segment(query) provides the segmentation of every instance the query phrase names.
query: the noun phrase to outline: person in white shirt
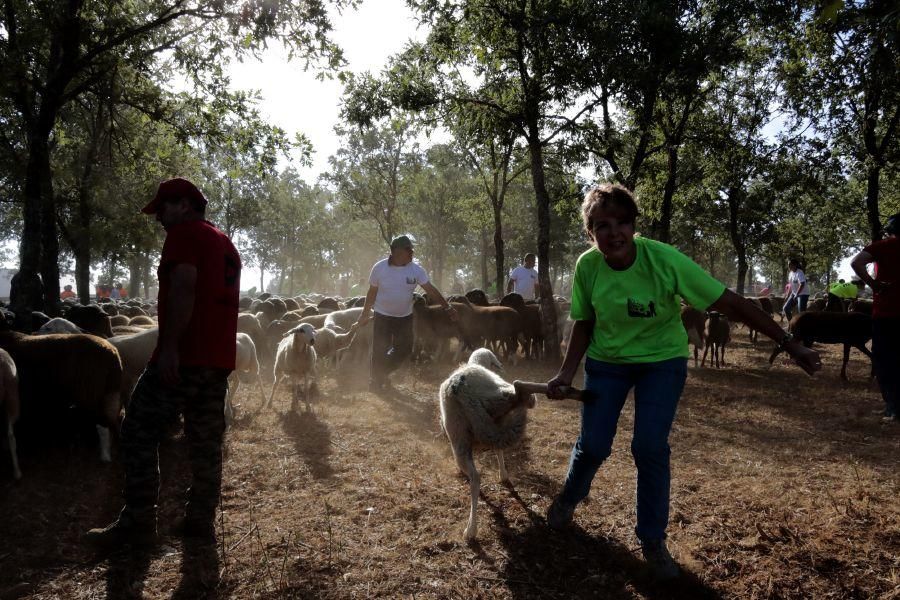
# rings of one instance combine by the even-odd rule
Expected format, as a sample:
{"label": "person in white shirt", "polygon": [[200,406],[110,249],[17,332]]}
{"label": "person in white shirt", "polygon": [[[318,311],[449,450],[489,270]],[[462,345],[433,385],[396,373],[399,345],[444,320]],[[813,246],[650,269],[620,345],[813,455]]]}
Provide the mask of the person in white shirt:
{"label": "person in white shirt", "polygon": [[789,267],[790,273],[788,279],[788,284],[790,287],[790,293],[784,305],[783,310],[784,314],[790,321],[794,306],[798,305],[798,312],[804,312],[807,306],[809,297],[809,288],[807,280],[798,260],[792,258],[789,262]]}
{"label": "person in white shirt", "polygon": [[421,287],[434,303],[440,304],[454,322],[458,318],[456,312],[429,279],[424,269],[417,263],[412,262],[414,251],[412,242],[408,236],[402,235],[393,239],[390,244],[390,255],[376,263],[371,270],[368,290],[362,312],[358,320],[359,327],[373,319],[372,312],[374,308],[374,326],[371,362],[370,391],[382,391],[388,383],[388,375],[399,367],[411,353],[413,345],[413,292],[417,286]]}
{"label": "person in white shirt", "polygon": [[535,292],[537,288],[538,274],[535,268],[536,256],[532,253],[528,253],[523,257],[522,264],[511,271],[507,288],[507,293],[515,292],[521,295],[527,301],[536,299]]}

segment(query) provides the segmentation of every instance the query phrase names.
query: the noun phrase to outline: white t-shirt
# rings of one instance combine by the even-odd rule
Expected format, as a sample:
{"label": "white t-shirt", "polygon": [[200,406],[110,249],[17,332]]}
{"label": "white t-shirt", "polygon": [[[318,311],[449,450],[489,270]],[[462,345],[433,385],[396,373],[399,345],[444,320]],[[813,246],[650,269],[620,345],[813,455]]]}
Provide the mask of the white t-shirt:
{"label": "white t-shirt", "polygon": [[376,286],[378,290],[374,304],[374,311],[385,316],[400,317],[405,317],[413,313],[413,293],[417,285],[422,285],[428,283],[429,279],[424,269],[417,263],[411,262],[402,267],[390,265],[387,257],[375,264],[372,269],[369,280],[370,285]]}
{"label": "white t-shirt", "polygon": [[791,294],[797,295],[800,288],[801,284],[807,284],[801,295],[809,295],[809,290],[807,281],[804,273],[801,269],[797,269],[789,274],[789,283],[791,287]]}
{"label": "white t-shirt", "polygon": [[527,268],[523,265],[519,265],[510,272],[510,280],[514,282],[514,292],[522,295],[525,300],[531,300],[535,299],[535,290],[538,279],[538,272],[533,268]]}

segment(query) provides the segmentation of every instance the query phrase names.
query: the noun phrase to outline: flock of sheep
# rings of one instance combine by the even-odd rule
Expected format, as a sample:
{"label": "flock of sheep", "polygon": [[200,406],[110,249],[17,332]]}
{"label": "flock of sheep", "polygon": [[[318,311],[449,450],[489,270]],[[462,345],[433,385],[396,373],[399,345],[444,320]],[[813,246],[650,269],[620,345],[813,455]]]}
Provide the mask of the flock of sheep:
{"label": "flock of sheep", "polygon": [[[789,329],[794,336],[808,347],[814,344],[838,344],[843,346],[843,360],[840,377],[847,380],[846,370],[850,349],[855,348],[871,359],[871,354],[866,345],[872,338],[872,325],[871,320],[872,300],[862,299],[829,303],[825,297],[816,297],[809,305],[805,312],[793,316],[789,324]],[[704,366],[708,352],[712,348],[711,364],[718,368],[724,365],[725,348],[731,339],[732,327],[726,316],[714,311],[703,312],[684,305],[681,315],[682,322],[688,335],[689,343],[693,345],[695,366]],[[775,297],[748,298],[761,310],[771,316],[779,315],[783,323],[784,316],[781,310],[783,299]],[[776,346],[768,361],[772,363],[781,351]],[[749,330],[748,334],[751,342],[757,342],[757,331]],[[699,361],[699,353],[702,348],[703,360]]]}
{"label": "flock of sheep", "polygon": [[[11,330],[15,315],[0,308],[0,336],[0,399],[7,421],[7,439],[15,479],[21,477],[14,429],[18,421],[35,425],[54,417],[71,428],[73,421],[67,417],[73,407],[97,429],[101,460],[111,461],[111,446],[132,390],[157,344],[156,304],[134,299],[83,306],[70,300],[63,303],[61,318],[50,319],[39,313],[32,314],[37,329],[27,333]],[[502,359],[515,363],[520,357],[541,358],[548,342],[541,333],[541,313],[538,304],[524,302],[519,294],[510,294],[493,304],[481,290],[472,290],[464,296],[449,296],[459,318],[452,322],[447,313],[418,296],[414,304],[415,341],[413,359],[458,364],[464,352],[472,351],[468,362],[454,371],[440,387],[441,422],[460,470],[468,477],[471,488],[471,509],[464,537],[472,540],[477,533],[476,514],[479,478],[472,456],[474,449],[485,448],[496,450],[503,482],[509,482],[501,451],[517,442],[525,432],[527,409],[534,406],[533,395],[501,378]],[[302,399],[308,411],[318,395],[317,373],[325,366],[344,387],[367,383],[373,325],[357,326],[364,298],[340,299],[313,294],[284,299],[264,293],[257,298],[241,297],[236,342],[236,370],[231,376],[225,411],[228,424],[235,416],[233,400],[242,378],[252,378],[259,390],[261,408],[272,407],[279,385],[290,385],[293,411]],[[843,344],[845,361],[840,375],[845,378],[848,351],[853,346],[870,357],[866,344],[871,337],[871,303],[862,299],[836,308],[818,300],[790,322],[790,329],[803,343]],[[722,366],[733,329],[725,315],[683,307],[682,321],[694,350],[694,361],[703,366],[711,349],[711,365]],[[559,338],[551,343],[562,344],[571,328],[568,300],[556,297]],[[775,298],[754,298],[757,308],[774,316],[781,306]],[[262,373],[271,373],[269,394],[264,388]]]}

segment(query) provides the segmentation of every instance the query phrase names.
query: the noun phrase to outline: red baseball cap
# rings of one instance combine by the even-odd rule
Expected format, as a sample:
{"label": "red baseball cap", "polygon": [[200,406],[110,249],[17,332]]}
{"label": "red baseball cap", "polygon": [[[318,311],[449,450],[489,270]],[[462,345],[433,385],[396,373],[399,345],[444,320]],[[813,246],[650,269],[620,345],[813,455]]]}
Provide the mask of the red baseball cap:
{"label": "red baseball cap", "polygon": [[183,178],[173,178],[160,183],[156,194],[151,202],[144,207],[141,212],[147,214],[155,214],[159,209],[161,204],[164,202],[181,198],[188,198],[199,203],[204,206],[207,204],[207,200],[199,189],[191,182]]}

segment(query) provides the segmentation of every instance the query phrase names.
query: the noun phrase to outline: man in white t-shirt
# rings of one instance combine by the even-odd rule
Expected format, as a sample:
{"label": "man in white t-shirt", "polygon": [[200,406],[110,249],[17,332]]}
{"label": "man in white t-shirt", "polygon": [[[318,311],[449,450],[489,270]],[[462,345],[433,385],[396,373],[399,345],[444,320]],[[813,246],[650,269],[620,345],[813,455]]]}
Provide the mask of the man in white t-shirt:
{"label": "man in white t-shirt", "polygon": [[528,253],[523,257],[522,264],[511,271],[507,288],[507,293],[515,292],[521,295],[527,301],[536,299],[535,291],[537,288],[538,278],[538,274],[535,268],[536,256],[532,253]]}
{"label": "man in white t-shirt", "polygon": [[809,288],[808,283],[799,261],[792,258],[789,262],[789,267],[790,273],[788,279],[788,283],[791,291],[783,307],[783,311],[786,317],[790,320],[792,316],[795,305],[799,312],[805,312],[808,303],[809,295]]}
{"label": "man in white t-shirt", "polygon": [[369,287],[362,312],[358,320],[360,327],[373,318],[371,312],[374,307],[374,325],[371,363],[370,390],[380,391],[388,384],[387,376],[399,367],[411,353],[413,345],[413,292],[418,285],[434,302],[443,306],[452,320],[457,320],[457,314],[435,286],[431,284],[425,270],[417,263],[412,262],[414,250],[409,236],[403,235],[391,240],[390,255],[373,266],[369,280]]}

